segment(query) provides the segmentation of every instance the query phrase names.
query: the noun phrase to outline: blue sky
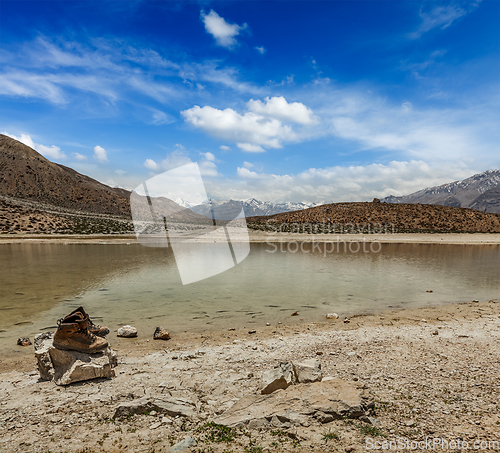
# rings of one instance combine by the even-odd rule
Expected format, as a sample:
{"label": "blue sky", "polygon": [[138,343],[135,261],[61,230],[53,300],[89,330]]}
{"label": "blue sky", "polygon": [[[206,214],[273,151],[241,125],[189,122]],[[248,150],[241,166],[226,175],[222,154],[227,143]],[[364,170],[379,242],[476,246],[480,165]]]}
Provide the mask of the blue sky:
{"label": "blue sky", "polygon": [[499,142],[500,4],[498,0],[437,2],[389,1],[114,1],[0,1],[0,132],[19,138],[50,159],[109,184],[131,189],[154,175],[191,161],[199,163],[210,196],[221,199],[253,197],[270,201],[356,201],[406,193],[463,178],[488,169],[500,168]]}

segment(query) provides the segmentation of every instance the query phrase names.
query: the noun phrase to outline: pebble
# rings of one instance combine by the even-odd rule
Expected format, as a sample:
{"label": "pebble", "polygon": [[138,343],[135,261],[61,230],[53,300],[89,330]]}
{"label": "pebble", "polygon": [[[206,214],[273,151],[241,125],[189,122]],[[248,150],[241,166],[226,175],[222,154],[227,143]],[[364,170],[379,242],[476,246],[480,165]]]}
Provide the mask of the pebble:
{"label": "pebble", "polygon": [[150,412],[149,415],[152,416],[156,416],[157,414],[158,413],[154,410]]}
{"label": "pebble", "polygon": [[291,316],[298,316],[299,314],[299,312],[297,311],[293,313],[292,312]]}
{"label": "pebble", "polygon": [[348,319],[346,316],[343,322],[346,323],[350,323],[349,317]]}
{"label": "pebble", "polygon": [[271,326],[271,324],[270,323],[266,323],[266,326]]}
{"label": "pebble", "polygon": [[172,420],[167,417],[163,417],[161,421],[162,424],[168,424],[172,423]]}
{"label": "pebble", "polygon": [[153,424],[148,428],[151,430],[153,430],[159,428],[162,424],[162,422],[157,422]]}
{"label": "pebble", "polygon": [[19,338],[17,341],[17,345],[24,346],[28,346],[33,345],[28,337],[23,337],[25,338]]}
{"label": "pebble", "polygon": [[247,333],[251,334],[255,334],[256,332],[256,330],[251,330]]}
{"label": "pebble", "polygon": [[169,332],[165,329],[162,327],[156,327],[155,331],[153,335],[153,339],[158,340],[168,340],[171,338]]}
{"label": "pebble", "polygon": [[436,330],[432,332],[432,335],[437,335],[440,333]]}
{"label": "pebble", "polygon": [[128,338],[137,337],[137,330],[136,328],[129,325],[125,325],[125,326],[119,328],[117,332],[117,336],[119,337],[123,337]]}
{"label": "pebble", "polygon": [[412,420],[410,420],[406,422],[406,426],[410,427],[415,425],[415,422]]}
{"label": "pebble", "polygon": [[326,319],[338,319],[339,317],[340,316],[336,313],[329,313],[326,315]]}

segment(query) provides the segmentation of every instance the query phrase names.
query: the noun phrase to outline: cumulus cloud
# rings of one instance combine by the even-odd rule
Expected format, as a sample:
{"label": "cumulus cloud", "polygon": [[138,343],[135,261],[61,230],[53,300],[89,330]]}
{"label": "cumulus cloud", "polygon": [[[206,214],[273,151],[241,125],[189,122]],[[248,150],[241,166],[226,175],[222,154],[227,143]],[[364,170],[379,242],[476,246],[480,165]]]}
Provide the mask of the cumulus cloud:
{"label": "cumulus cloud", "polygon": [[60,147],[54,145],[48,146],[37,143],[33,141],[30,135],[24,134],[17,136],[6,132],[2,132],[2,134],[10,137],[21,142],[26,145],[37,151],[46,158],[58,160],[63,160],[68,157],[61,151]]}
{"label": "cumulus cloud", "polygon": [[247,103],[249,111],[265,116],[278,119],[284,121],[288,121],[306,125],[314,123],[316,120],[313,114],[313,111],[300,102],[296,102],[288,103],[284,97],[280,95],[280,97],[265,98],[263,102],[259,100],[251,100]]}
{"label": "cumulus cloud", "polygon": [[180,113],[185,121],[215,137],[235,142],[241,150],[249,152],[264,152],[266,148],[281,148],[283,142],[298,141],[299,137],[289,124],[284,124],[284,122],[296,123],[302,126],[309,126],[317,122],[312,111],[302,103],[296,102],[288,103],[284,97],[267,97],[264,102],[257,100],[250,100],[247,104],[249,111],[242,114],[230,108],[221,110],[208,106],[195,106]]}
{"label": "cumulus cloud", "polygon": [[201,155],[203,155],[207,161],[215,161],[215,156],[214,154],[210,152],[205,152],[207,153],[201,153]]}
{"label": "cumulus cloud", "polygon": [[94,159],[98,160],[100,162],[109,162],[106,151],[104,148],[98,145],[94,147]]}
{"label": "cumulus cloud", "polygon": [[237,175],[242,178],[247,179],[262,179],[266,176],[262,175],[259,175],[257,172],[249,170],[248,168],[242,167],[238,167],[237,170]]}
{"label": "cumulus cloud", "polygon": [[262,46],[260,47],[254,47],[255,50],[262,55],[265,54],[267,50]]}
{"label": "cumulus cloud", "polygon": [[420,160],[394,161],[384,164],[372,164],[346,167],[338,166],[323,168],[310,168],[298,174],[272,174],[262,173],[239,166],[236,171],[237,179],[223,181],[216,184],[209,182],[206,187],[212,195],[220,199],[244,199],[253,197],[265,201],[282,202],[289,201],[323,203],[346,201],[370,201],[375,197],[380,198],[391,195],[402,195],[414,192],[423,188],[439,185],[468,177],[479,171],[458,162],[452,164],[432,165]]}
{"label": "cumulus cloud", "polygon": [[220,16],[212,9],[207,15],[202,9],[200,15],[205,27],[206,31],[214,37],[217,45],[231,49],[237,45],[237,40],[234,38],[243,30],[247,27],[247,24],[240,25],[227,23],[225,19]]}
{"label": "cumulus cloud", "polygon": [[[166,155],[165,159],[158,163],[152,159],[147,158],[143,164],[143,166],[155,173],[158,173],[170,170],[193,162],[182,150],[177,149]],[[198,162],[201,174],[204,176],[209,176],[213,177],[220,176],[215,161],[215,157],[212,153],[209,152],[205,153],[200,153],[203,157]]]}
{"label": "cumulus cloud", "polygon": [[230,151],[231,149],[230,147],[225,145],[221,145],[219,148],[224,151]]}
{"label": "cumulus cloud", "polygon": [[160,169],[160,167],[157,162],[154,161],[154,160],[147,158],[149,159],[146,159],[143,165],[148,169],[152,171],[156,171]]}

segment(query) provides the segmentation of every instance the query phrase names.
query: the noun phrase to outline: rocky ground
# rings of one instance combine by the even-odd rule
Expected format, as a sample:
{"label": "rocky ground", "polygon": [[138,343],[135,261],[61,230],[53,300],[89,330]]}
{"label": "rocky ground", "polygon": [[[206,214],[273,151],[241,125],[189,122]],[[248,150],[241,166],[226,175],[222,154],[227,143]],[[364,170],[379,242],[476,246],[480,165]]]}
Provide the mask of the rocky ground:
{"label": "rocky ground", "polygon": [[[495,301],[391,312],[353,317],[345,324],[342,318],[315,325],[292,326],[274,325],[253,333],[238,330],[194,335],[163,341],[130,340],[130,346],[119,346],[115,379],[95,380],[62,387],[50,382],[40,381],[33,356],[28,360],[16,359],[2,366],[11,370],[0,375],[0,450],[35,452],[153,452],[178,451],[209,452],[362,451],[380,444],[374,442],[448,441],[468,442],[468,449],[499,449],[500,435],[500,386],[498,375],[500,360],[500,302]],[[263,427],[258,425],[230,428],[217,424],[241,398],[260,394],[263,373],[283,361],[299,362],[309,358],[317,358],[321,361],[323,377],[339,378],[372,393],[375,399],[375,408],[370,419],[339,418],[332,420],[311,417],[303,424],[276,423]],[[169,416],[154,408],[118,416],[116,410],[120,405],[135,404],[143,398],[150,401],[172,400],[183,401],[193,410],[185,416]]]}

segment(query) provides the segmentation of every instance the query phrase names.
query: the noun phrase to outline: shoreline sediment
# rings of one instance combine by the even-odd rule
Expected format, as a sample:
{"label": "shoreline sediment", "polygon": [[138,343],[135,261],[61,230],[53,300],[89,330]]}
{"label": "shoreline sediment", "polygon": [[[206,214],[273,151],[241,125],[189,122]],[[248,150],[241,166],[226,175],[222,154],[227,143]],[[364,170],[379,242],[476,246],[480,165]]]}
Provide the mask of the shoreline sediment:
{"label": "shoreline sediment", "polygon": [[[188,437],[196,439],[199,445],[192,451],[247,451],[249,434],[255,445],[271,451],[365,451],[368,439],[421,441],[427,437],[468,441],[498,441],[499,414],[497,396],[500,391],[497,368],[500,364],[500,300],[413,309],[390,310],[380,313],[351,316],[349,324],[340,319],[302,325],[274,325],[259,329],[253,335],[242,329],[176,337],[168,341],[131,341],[117,349],[119,360],[115,379],[91,381],[62,388],[51,383],[38,381],[33,359],[21,370],[14,368],[0,375],[1,400],[0,413],[0,449],[16,447],[16,451],[62,451],[77,452],[86,447],[91,451],[135,451],[167,451],[170,445]],[[214,420],[242,397],[259,393],[262,373],[284,360],[298,361],[314,357],[321,361],[323,375],[361,384],[367,387],[375,397],[375,426],[360,421],[337,419],[324,424],[313,421],[308,425],[276,430],[282,434],[278,449],[274,448],[277,435],[268,430],[237,431],[232,443],[212,443],[204,437],[207,422]],[[124,419],[112,419],[118,403],[144,397],[161,398],[166,395],[197,402],[197,417],[188,421],[167,417],[166,421],[159,415],[137,415]],[[324,433],[336,433],[330,440]]]}

